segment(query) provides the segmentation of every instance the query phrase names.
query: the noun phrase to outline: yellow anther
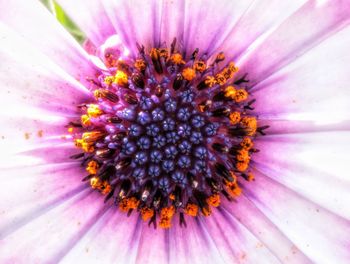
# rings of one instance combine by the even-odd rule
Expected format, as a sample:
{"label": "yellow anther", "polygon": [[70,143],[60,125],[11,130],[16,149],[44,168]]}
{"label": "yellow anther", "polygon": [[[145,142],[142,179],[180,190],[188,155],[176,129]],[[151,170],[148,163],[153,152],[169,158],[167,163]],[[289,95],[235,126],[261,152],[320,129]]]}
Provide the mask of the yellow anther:
{"label": "yellow anther", "polygon": [[211,215],[212,211],[210,207],[206,208],[202,208],[202,211],[203,215],[207,217]]}
{"label": "yellow anther", "polygon": [[224,85],[227,81],[224,75],[225,74],[219,73],[215,76],[215,78],[216,82],[220,85]]}
{"label": "yellow anther", "polygon": [[206,200],[208,204],[214,207],[218,207],[220,204],[220,195],[218,194],[212,194],[214,195],[209,196]]}
{"label": "yellow anther", "polygon": [[244,137],[240,144],[241,147],[247,150],[249,150],[253,147],[253,143],[251,139],[248,137]]}
{"label": "yellow anther", "polygon": [[93,161],[89,161],[88,165],[87,163],[86,171],[90,174],[96,174],[99,167],[98,163],[97,162],[92,160]]}
{"label": "yellow anther", "polygon": [[232,62],[230,62],[228,66],[228,69],[234,73],[238,71],[240,69]]}
{"label": "yellow anther", "polygon": [[90,184],[93,189],[97,189],[101,186],[101,182],[99,178],[97,177],[92,177],[90,180]]}
{"label": "yellow anther", "polygon": [[247,170],[249,165],[249,162],[237,162],[236,165],[236,169],[241,172],[243,172]]}
{"label": "yellow anther", "polygon": [[206,64],[205,62],[200,60],[201,61],[196,61],[193,66],[193,68],[197,71],[201,73],[205,71],[206,69]]}
{"label": "yellow anther", "polygon": [[231,86],[227,86],[225,89],[225,97],[231,98],[233,99],[236,93],[236,91],[235,87]]}
{"label": "yellow anther", "polygon": [[197,216],[198,212],[198,207],[197,205],[192,203],[188,203],[186,206],[186,207],[184,211],[186,214],[194,217]]}
{"label": "yellow anther", "polygon": [[87,126],[91,125],[90,117],[87,115],[82,115],[81,118],[81,123],[83,126]]}
{"label": "yellow anther", "polygon": [[86,132],[82,134],[82,140],[87,143],[94,143],[94,142],[102,137],[103,137],[104,134],[102,132],[98,131],[89,131],[91,132]]}
{"label": "yellow anther", "polygon": [[240,112],[232,112],[232,114],[231,112],[229,116],[230,122],[233,126],[234,125],[238,123],[239,123],[241,116],[240,117]]}
{"label": "yellow anther", "polygon": [[172,55],[170,59],[173,63],[179,65],[181,64],[185,64],[185,60],[184,62],[182,55],[180,53],[176,53]]}
{"label": "yellow anther", "polygon": [[248,94],[246,90],[242,89],[238,89],[233,97],[234,100],[238,103],[244,101],[248,98]]}
{"label": "yellow anther", "polygon": [[257,121],[255,117],[244,117],[241,119],[241,123],[242,125],[245,129],[248,136],[252,136],[256,133],[257,127]]}
{"label": "yellow anther", "polygon": [[135,62],[134,66],[136,66],[134,67],[140,71],[144,71],[146,68],[146,62],[142,59],[137,59]]}
{"label": "yellow anther", "polygon": [[189,81],[193,80],[196,76],[195,70],[191,68],[186,68],[182,71],[182,75],[185,80]]}
{"label": "yellow anther", "polygon": [[113,83],[114,83],[121,86],[126,86],[124,85],[128,84],[128,77],[126,73],[122,71],[118,70],[115,75],[114,78]]}
{"label": "yellow anther", "polygon": [[104,83],[108,85],[111,85],[114,81],[114,76],[107,76],[105,77],[104,78]]}
{"label": "yellow anther", "polygon": [[103,112],[99,107],[99,106],[95,104],[91,104],[88,106],[87,113],[89,117],[93,117],[95,118],[100,116]]}
{"label": "yellow anther", "polygon": [[216,83],[216,79],[212,76],[206,76],[205,81],[205,85],[210,88],[214,86]]}

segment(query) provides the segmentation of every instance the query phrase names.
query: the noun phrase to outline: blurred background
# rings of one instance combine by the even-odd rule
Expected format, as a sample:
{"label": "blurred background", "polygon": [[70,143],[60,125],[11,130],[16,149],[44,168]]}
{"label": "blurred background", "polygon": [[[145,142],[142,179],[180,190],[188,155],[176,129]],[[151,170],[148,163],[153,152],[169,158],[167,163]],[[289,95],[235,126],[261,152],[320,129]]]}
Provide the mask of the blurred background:
{"label": "blurred background", "polygon": [[74,37],[79,43],[82,43],[85,39],[85,37],[81,30],[74,23],[67,15],[62,8],[58,5],[56,1],[52,0],[40,0],[46,7],[55,17]]}

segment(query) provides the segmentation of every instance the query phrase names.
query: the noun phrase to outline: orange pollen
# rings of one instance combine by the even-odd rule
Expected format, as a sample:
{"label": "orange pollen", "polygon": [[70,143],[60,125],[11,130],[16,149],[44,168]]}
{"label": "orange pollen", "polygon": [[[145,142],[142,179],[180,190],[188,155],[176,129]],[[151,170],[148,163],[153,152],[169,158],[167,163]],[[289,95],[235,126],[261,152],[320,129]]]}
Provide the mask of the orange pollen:
{"label": "orange pollen", "polygon": [[228,192],[232,197],[236,197],[240,195],[242,193],[242,189],[239,187],[237,183],[233,183],[235,184],[228,184],[226,185]]}
{"label": "orange pollen", "polygon": [[246,131],[248,136],[252,136],[256,133],[257,127],[257,121],[255,117],[243,117],[241,120],[241,122],[242,126],[246,128]]}
{"label": "orange pollen", "polygon": [[197,71],[201,73],[205,71],[206,69],[206,63],[203,61],[196,61],[194,64],[193,68]]}
{"label": "orange pollen", "polygon": [[128,198],[124,198],[120,201],[119,205],[119,209],[124,212],[128,212],[129,211]]}
{"label": "orange pollen", "polygon": [[190,203],[189,202],[186,206],[186,207],[184,211],[186,214],[194,217],[197,216],[198,212],[198,206],[194,204]]}
{"label": "orange pollen", "polygon": [[191,68],[186,68],[182,71],[182,75],[185,80],[189,81],[193,80],[196,76],[195,70]]}
{"label": "orange pollen", "polygon": [[124,86],[128,84],[128,77],[126,73],[122,71],[118,70],[115,75],[114,78],[113,83],[116,83],[117,85]]}
{"label": "orange pollen", "polygon": [[137,209],[137,208],[139,204],[140,203],[138,199],[134,197],[130,197],[132,198],[128,198],[127,201],[129,209]]}
{"label": "orange pollen", "polygon": [[229,116],[230,122],[233,126],[234,125],[238,123],[239,123],[241,116],[240,117],[240,112],[232,112],[232,114],[231,112]]}
{"label": "orange pollen", "polygon": [[81,118],[81,122],[83,126],[87,126],[91,125],[90,117],[87,115],[82,115]]}
{"label": "orange pollen", "polygon": [[247,177],[247,181],[249,181],[250,182],[255,180],[255,176],[251,173],[248,173]]}
{"label": "orange pollen", "polygon": [[207,208],[203,208],[202,210],[202,214],[206,217],[210,216],[212,212],[211,208],[209,207]]}
{"label": "orange pollen", "polygon": [[175,195],[173,193],[169,195],[169,199],[171,200],[175,200]]}
{"label": "orange pollen", "polygon": [[152,48],[150,52],[150,57],[151,55],[152,60],[158,60],[159,58],[159,53],[157,49],[156,48]]}
{"label": "orange pollen", "polygon": [[161,217],[159,224],[160,228],[167,229],[169,229],[171,226],[171,219],[166,217],[162,218]]}
{"label": "orange pollen", "polygon": [[149,220],[150,219],[154,216],[154,210],[146,207],[142,208],[140,211],[142,220],[145,221]]}
{"label": "orange pollen", "polygon": [[249,150],[253,147],[253,143],[251,139],[248,137],[244,137],[240,144],[241,147],[247,150]]}
{"label": "orange pollen", "polygon": [[184,62],[182,55],[180,53],[176,53],[172,55],[170,59],[174,64],[185,64],[185,60]]}
{"label": "orange pollen", "polygon": [[163,208],[162,209],[160,213],[161,218],[165,217],[170,218],[175,214],[175,210],[174,206],[172,206]]}
{"label": "orange pollen", "polygon": [[245,162],[250,160],[249,152],[245,149],[241,149],[237,151],[237,155],[236,156],[237,160],[241,162]]}
{"label": "orange pollen", "polygon": [[99,167],[98,163],[95,161],[94,160],[90,161],[87,165],[86,170],[89,174],[96,174]]}
{"label": "orange pollen", "polygon": [[209,88],[213,87],[216,83],[216,79],[212,76],[207,76],[205,80],[205,85],[209,87]]}
{"label": "orange pollen", "polygon": [[216,82],[220,85],[224,85],[226,82],[227,81],[225,77],[222,73],[220,73],[216,75],[215,78]]}
{"label": "orange pollen", "polygon": [[168,50],[163,48],[159,49],[158,48],[158,53],[160,57],[164,57],[165,59],[168,58],[169,54],[168,55]]}
{"label": "orange pollen", "polygon": [[227,86],[225,89],[225,97],[227,97],[233,99],[236,93],[236,89],[232,86]]}
{"label": "orange pollen", "polygon": [[245,162],[247,161],[243,162],[237,162],[236,165],[236,169],[241,172],[243,172],[247,170],[248,168],[249,162]]}
{"label": "orange pollen", "polygon": [[248,94],[246,90],[242,89],[238,89],[237,91],[236,89],[236,93],[233,98],[237,103],[247,100],[248,96]]}
{"label": "orange pollen", "polygon": [[214,207],[218,207],[220,204],[220,195],[218,194],[214,194],[212,195],[207,198],[207,203],[212,206]]}
{"label": "orange pollen", "polygon": [[74,129],[73,127],[70,127],[67,129],[68,133],[73,133]]}
{"label": "orange pollen", "polygon": [[237,183],[237,177],[233,171],[230,171],[230,174],[233,179],[234,180],[230,182],[228,181],[226,182],[227,184],[230,183],[230,184]]}
{"label": "orange pollen", "polygon": [[135,68],[139,70],[140,71],[144,71],[146,68],[146,62],[142,59],[137,59],[134,64]]}
{"label": "orange pollen", "polygon": [[215,61],[218,62],[225,60],[225,54],[222,52],[220,52],[217,56]]}

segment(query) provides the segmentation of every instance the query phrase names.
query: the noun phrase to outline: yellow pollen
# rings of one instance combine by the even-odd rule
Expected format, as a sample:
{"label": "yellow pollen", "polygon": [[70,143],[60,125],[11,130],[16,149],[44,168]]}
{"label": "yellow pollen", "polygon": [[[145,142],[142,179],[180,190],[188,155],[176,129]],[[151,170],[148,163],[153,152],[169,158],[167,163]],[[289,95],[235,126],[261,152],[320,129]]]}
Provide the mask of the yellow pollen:
{"label": "yellow pollen", "polygon": [[240,112],[232,112],[232,114],[231,112],[229,116],[230,122],[233,126],[234,125],[238,123],[239,123],[240,119]]}
{"label": "yellow pollen", "polygon": [[94,177],[90,179],[90,184],[93,189],[97,189],[100,185],[100,181],[98,177]]}
{"label": "yellow pollen", "polygon": [[154,216],[154,210],[146,207],[142,208],[140,211],[142,220],[145,221],[149,220],[150,219]]}
{"label": "yellow pollen", "polygon": [[90,153],[94,151],[93,143],[87,142],[86,142],[82,139],[75,139],[74,142],[75,142],[75,146],[83,149],[84,152],[86,152]]}
{"label": "yellow pollen", "polygon": [[218,73],[215,77],[216,82],[220,85],[224,85],[225,84],[227,80],[226,79],[222,73]]}
{"label": "yellow pollen", "polygon": [[182,55],[180,53],[176,53],[172,55],[170,59],[173,63],[178,65],[181,64],[185,64],[185,60],[184,62]]}
{"label": "yellow pollen", "polygon": [[236,93],[233,97],[234,100],[238,103],[244,101],[248,98],[248,94],[246,90],[242,89],[238,89],[237,91],[236,89]]}
{"label": "yellow pollen", "polygon": [[103,137],[104,134],[102,132],[98,131],[90,131],[92,132],[87,132],[83,133],[82,138],[82,139],[84,142],[89,143],[94,142],[102,137]]}
{"label": "yellow pollen", "polygon": [[186,214],[194,217],[197,216],[198,212],[198,206],[194,204],[190,203],[188,203],[184,211]]}
{"label": "yellow pollen", "polygon": [[121,86],[125,86],[128,82],[128,77],[126,73],[122,71],[118,70],[115,75],[114,78],[113,83],[115,83]]}
{"label": "yellow pollen", "polygon": [[90,174],[96,174],[99,167],[98,163],[97,162],[92,160],[93,161],[91,161],[87,164],[86,171]]}
{"label": "yellow pollen", "polygon": [[246,132],[248,136],[252,136],[256,133],[257,127],[257,121],[255,117],[244,117],[241,119],[241,123],[244,128],[246,128]]}
{"label": "yellow pollen", "polygon": [[81,118],[81,122],[83,126],[87,126],[91,125],[91,123],[90,119],[88,115],[82,115]]}
{"label": "yellow pollen", "polygon": [[136,66],[134,67],[140,71],[144,71],[146,68],[146,62],[142,59],[137,59],[135,62],[134,66]]}
{"label": "yellow pollen", "polygon": [[93,117],[95,118],[100,116],[103,112],[99,107],[99,106],[95,104],[91,104],[88,106],[87,113],[89,117]]}
{"label": "yellow pollen", "polygon": [[205,71],[206,69],[206,63],[203,61],[196,61],[193,66],[193,68],[197,71],[201,73]]}
{"label": "yellow pollen", "polygon": [[218,194],[214,194],[212,195],[207,198],[207,203],[212,206],[214,207],[218,207],[220,204],[220,195]]}
{"label": "yellow pollen", "polygon": [[73,133],[74,129],[73,127],[70,127],[67,129],[68,133]]}
{"label": "yellow pollen", "polygon": [[195,70],[191,68],[185,68],[182,72],[182,76],[183,76],[185,80],[189,81],[193,80],[196,76]]}
{"label": "yellow pollen", "polygon": [[106,76],[104,79],[104,83],[108,85],[111,85],[114,81],[114,76]]}
{"label": "yellow pollen", "polygon": [[207,76],[205,80],[205,85],[210,88],[214,86],[216,83],[216,79],[212,76]]}
{"label": "yellow pollen", "polygon": [[225,89],[225,97],[231,98],[233,99],[236,93],[236,89],[232,86],[227,86]]}
{"label": "yellow pollen", "polygon": [[102,182],[98,177],[94,177],[90,179],[90,184],[93,189],[97,189],[98,190],[103,194],[107,194],[111,191],[111,187],[106,180]]}
{"label": "yellow pollen", "polygon": [[230,62],[228,68],[228,69],[234,73],[238,71],[240,69],[232,62]]}

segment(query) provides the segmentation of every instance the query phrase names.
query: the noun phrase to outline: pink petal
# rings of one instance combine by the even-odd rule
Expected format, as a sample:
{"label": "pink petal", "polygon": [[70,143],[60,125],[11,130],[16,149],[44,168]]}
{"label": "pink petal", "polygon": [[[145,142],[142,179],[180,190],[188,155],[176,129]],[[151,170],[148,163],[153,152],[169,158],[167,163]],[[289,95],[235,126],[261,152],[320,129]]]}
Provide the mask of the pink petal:
{"label": "pink petal", "polygon": [[350,211],[348,205],[350,201],[350,196],[349,191],[350,185],[350,181],[347,174],[347,165],[350,161],[349,155],[347,155],[350,142],[350,131],[341,132],[337,131],[335,132],[326,132],[267,136],[257,143],[260,153],[254,156],[255,166],[259,171],[266,174],[271,178],[293,190],[304,197],[341,216],[350,219]]}
{"label": "pink petal", "polygon": [[241,74],[249,73],[251,83],[249,84],[253,85],[265,79],[277,70],[291,62],[345,26],[349,23],[350,2],[341,0],[333,1],[309,1],[286,20],[276,29],[259,45],[255,45],[253,50],[238,62]]}
{"label": "pink petal", "polygon": [[293,62],[259,84],[254,88],[253,92],[257,100],[255,107],[259,112],[260,118],[265,119],[312,121],[318,125],[337,124],[349,120],[350,104],[349,106],[350,94],[348,87],[350,80],[348,72],[348,66],[350,62],[350,56],[348,52],[348,48],[350,43],[350,27],[346,27],[311,50]]}
{"label": "pink petal", "polygon": [[350,240],[348,235],[350,231],[349,222],[342,218],[337,216],[318,205],[311,202],[300,196],[286,187],[270,179],[263,174],[256,172],[256,180],[253,186],[243,183],[245,191],[250,200],[297,246],[294,250],[295,253],[301,251],[306,255],[315,263],[347,263],[350,256],[349,250]]}
{"label": "pink petal", "polygon": [[105,40],[110,36],[116,33],[113,27],[101,2],[97,0],[86,1],[80,0],[77,1],[61,0],[56,1],[60,4],[70,17],[79,27],[86,35],[97,47],[104,43]]}
{"label": "pink petal", "polygon": [[12,1],[0,1],[1,21],[12,29],[20,34],[24,38],[26,42],[34,46],[51,59],[68,73],[78,80],[85,82],[85,78],[94,74],[94,69],[87,54],[74,39],[45,8],[39,1],[31,0],[16,0]]}

